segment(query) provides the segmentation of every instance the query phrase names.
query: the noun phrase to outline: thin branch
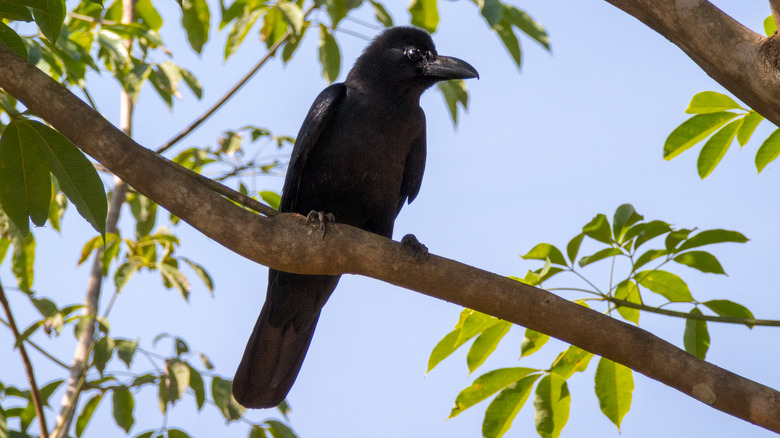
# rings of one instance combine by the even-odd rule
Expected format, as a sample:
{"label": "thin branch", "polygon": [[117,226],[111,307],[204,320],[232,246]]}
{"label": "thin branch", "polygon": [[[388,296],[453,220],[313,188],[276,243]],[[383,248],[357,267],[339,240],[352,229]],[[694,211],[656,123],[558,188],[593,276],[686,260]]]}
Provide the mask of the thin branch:
{"label": "thin branch", "polygon": [[[274,56],[276,52],[284,43],[288,41],[292,34],[288,29],[283,36],[272,45],[256,65],[235,85],[218,101],[202,115],[164,144],[156,149],[157,154],[161,154],[176,144],[188,135],[209,118],[224,104],[238,92],[254,75],[269,60]],[[304,14],[304,19],[317,7],[314,3]]]}
{"label": "thin branch", "polygon": [[[46,351],[36,343],[28,338],[23,341],[32,347],[47,358],[56,364],[65,369],[70,369],[70,367],[65,363],[52,355]],[[9,323],[1,318],[0,319],[0,324],[4,325],[10,329],[11,327]]]}
{"label": "thin branch", "polygon": [[30,384],[32,399],[35,411],[40,427],[42,438],[48,438],[49,436],[40,393],[34,374],[32,364],[24,346],[24,342],[21,342],[21,336],[16,324],[10,307],[1,284],[0,285],[0,302],[7,316],[9,325],[20,353],[27,377]]}
{"label": "thin branch", "polygon": [[606,300],[620,306],[632,308],[652,313],[687,319],[699,320],[723,323],[738,324],[753,326],[761,326],[780,327],[780,321],[776,320],[771,320],[747,318],[723,316],[716,316],[700,314],[694,314],[683,312],[670,310],[649,306],[611,297],[605,297]]}

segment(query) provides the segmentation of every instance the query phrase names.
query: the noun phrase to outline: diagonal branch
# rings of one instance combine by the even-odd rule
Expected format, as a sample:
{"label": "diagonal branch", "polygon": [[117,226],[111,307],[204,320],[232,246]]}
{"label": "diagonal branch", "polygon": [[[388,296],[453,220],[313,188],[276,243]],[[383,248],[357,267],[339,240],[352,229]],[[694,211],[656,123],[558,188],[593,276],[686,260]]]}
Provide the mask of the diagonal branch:
{"label": "diagonal branch", "polygon": [[297,273],[333,275],[347,273],[367,276],[480,311],[552,336],[622,364],[693,397],[712,407],[780,433],[780,392],[703,361],[652,334],[549,293],[501,276],[434,255],[418,263],[391,240],[348,226],[335,224],[326,239],[300,215],[280,214],[274,217],[262,217],[235,205],[183,173],[174,170],[175,165],[124,135],[65,88],[0,44],[0,86],[57,129],[82,149],[136,189],[220,244],[249,259],[276,269]]}
{"label": "diagonal branch", "polygon": [[21,336],[19,332],[9,304],[1,284],[0,285],[0,302],[7,316],[9,325],[20,353],[27,377],[30,384],[32,400],[35,411],[40,427],[42,438],[49,438],[46,420],[43,410],[43,405],[39,389],[35,377],[32,365],[23,342],[20,342]]}
{"label": "diagonal branch", "polygon": [[[715,80],[749,106],[776,125],[780,126],[780,73],[780,37],[776,34],[768,39],[752,31],[735,20],[706,0],[605,0],[611,4],[631,15],[675,44]],[[771,0],[775,5],[778,0]]]}

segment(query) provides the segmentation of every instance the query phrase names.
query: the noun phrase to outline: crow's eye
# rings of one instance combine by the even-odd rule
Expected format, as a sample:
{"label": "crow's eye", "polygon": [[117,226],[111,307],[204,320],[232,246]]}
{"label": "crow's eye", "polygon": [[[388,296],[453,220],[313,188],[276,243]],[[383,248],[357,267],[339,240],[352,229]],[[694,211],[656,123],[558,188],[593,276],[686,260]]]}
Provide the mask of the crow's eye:
{"label": "crow's eye", "polygon": [[419,49],[415,48],[410,48],[406,50],[406,55],[410,60],[414,61],[418,60],[422,57],[422,53]]}

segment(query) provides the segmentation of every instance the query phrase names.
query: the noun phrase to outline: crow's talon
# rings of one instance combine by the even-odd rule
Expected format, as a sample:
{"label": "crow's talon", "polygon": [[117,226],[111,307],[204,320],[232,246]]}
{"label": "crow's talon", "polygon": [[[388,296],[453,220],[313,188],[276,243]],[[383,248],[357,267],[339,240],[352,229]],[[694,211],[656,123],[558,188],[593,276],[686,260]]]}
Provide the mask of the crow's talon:
{"label": "crow's talon", "polygon": [[428,256],[428,248],[424,244],[420,243],[418,239],[412,234],[406,234],[401,240],[401,247],[402,251],[405,248],[411,251],[412,255],[415,259],[415,261],[423,260],[427,260]]}
{"label": "crow's talon", "polygon": [[316,221],[318,222],[318,227],[321,232],[323,240],[326,233],[326,225],[328,222],[335,223],[335,216],[331,213],[327,213],[323,211],[319,211],[311,210],[307,216],[306,225],[309,225]]}

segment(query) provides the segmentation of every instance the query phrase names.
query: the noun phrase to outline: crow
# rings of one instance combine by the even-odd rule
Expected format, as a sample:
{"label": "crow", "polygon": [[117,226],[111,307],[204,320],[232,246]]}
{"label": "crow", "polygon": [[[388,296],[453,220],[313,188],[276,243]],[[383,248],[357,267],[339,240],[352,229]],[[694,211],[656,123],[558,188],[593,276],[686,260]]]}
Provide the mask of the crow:
{"label": "crow", "polygon": [[[423,92],[439,81],[478,77],[478,71],[460,59],[438,55],[430,36],[426,31],[412,27],[393,27],[384,31],[371,42],[357,60],[344,82],[330,85],[315,99],[299,131],[292,153],[282,192],[280,211],[318,217],[321,228],[328,218],[391,238],[395,219],[405,202],[411,203],[420,191],[426,156],[426,121],[419,100]],[[340,276],[293,274],[270,269],[266,300],[247,345],[233,382],[233,395],[240,404],[248,408],[268,408],[276,406],[284,400],[296,379],[311,341],[321,310],[338,283]],[[405,242],[417,242],[413,237]]]}

